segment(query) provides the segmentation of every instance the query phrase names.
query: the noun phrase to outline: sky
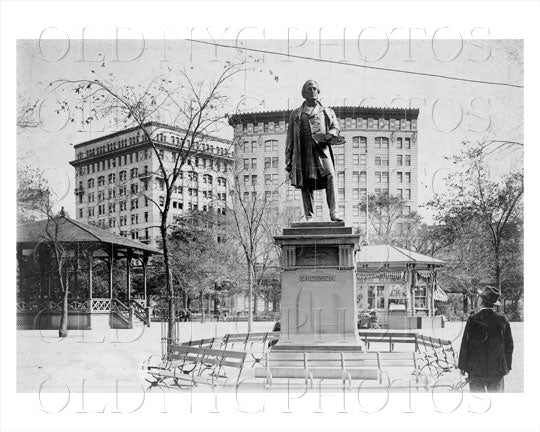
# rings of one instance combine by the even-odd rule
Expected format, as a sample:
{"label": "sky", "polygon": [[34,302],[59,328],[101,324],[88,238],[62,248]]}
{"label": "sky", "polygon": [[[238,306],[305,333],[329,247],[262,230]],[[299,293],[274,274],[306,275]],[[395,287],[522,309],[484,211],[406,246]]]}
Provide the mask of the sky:
{"label": "sky", "polygon": [[[322,102],[326,105],[335,105],[419,108],[418,133],[419,157],[419,204],[425,203],[436,193],[444,190],[444,177],[451,167],[449,157],[459,153],[463,141],[497,140],[523,143],[523,74],[523,46],[520,40],[361,40],[275,40],[216,40],[217,47],[208,39],[202,42],[174,39],[158,40],[72,40],[68,43],[64,40],[19,40],[17,44],[17,103],[39,101],[41,126],[17,131],[17,157],[39,168],[58,192],[58,205],[75,214],[74,171],[68,162],[74,159],[73,145],[113,131],[100,131],[98,125],[84,126],[65,122],[65,117],[56,113],[56,95],[49,84],[60,79],[110,79],[132,85],[146,82],[161,73],[174,79],[182,69],[197,80],[210,79],[222,70],[226,61],[249,60],[249,65],[231,81],[225,90],[228,99],[227,112],[291,109],[301,104],[300,88],[307,79],[315,79],[320,85]],[[491,155],[490,163],[496,173],[502,173],[523,163],[521,147],[505,145]],[[226,138],[232,138],[232,129],[224,123],[218,134]],[[481,81],[469,82],[420,74],[427,74]],[[420,212],[429,221],[431,214],[421,208]],[[413,73],[401,73],[380,69],[396,69]]]}

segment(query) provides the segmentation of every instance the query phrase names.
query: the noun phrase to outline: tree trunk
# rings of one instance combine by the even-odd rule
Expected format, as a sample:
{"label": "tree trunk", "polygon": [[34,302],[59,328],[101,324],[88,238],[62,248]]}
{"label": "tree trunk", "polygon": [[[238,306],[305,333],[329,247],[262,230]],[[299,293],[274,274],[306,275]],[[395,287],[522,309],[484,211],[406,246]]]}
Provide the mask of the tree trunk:
{"label": "tree trunk", "polygon": [[253,313],[254,317],[257,317],[258,311],[258,299],[259,297],[257,293],[254,293],[253,296]]}
{"label": "tree trunk", "polygon": [[205,316],[204,303],[204,294],[201,290],[199,298],[200,307],[199,308],[201,312],[201,323],[204,323]]}
{"label": "tree trunk", "polygon": [[69,286],[68,279],[66,271],[65,283],[62,276],[62,272],[60,269],[58,272],[60,286],[63,294],[62,297],[62,311],[59,329],[59,337],[63,338],[68,336],[68,308]]}
{"label": "tree trunk", "polygon": [[[167,342],[167,347],[176,340],[176,329],[175,325],[176,319],[176,314],[174,298],[174,287],[172,283],[172,273],[169,262],[167,235],[166,227],[163,223],[160,229],[162,240],[166,282],[166,289],[168,304],[168,319]],[[164,221],[166,223],[166,216]]]}
{"label": "tree trunk", "polygon": [[253,319],[253,296],[252,275],[252,271],[251,264],[249,261],[247,266],[248,270],[248,333],[251,333],[252,329]]}
{"label": "tree trunk", "polygon": [[468,308],[469,310],[468,303],[468,298],[467,294],[463,294],[463,311],[465,315],[468,315]]}

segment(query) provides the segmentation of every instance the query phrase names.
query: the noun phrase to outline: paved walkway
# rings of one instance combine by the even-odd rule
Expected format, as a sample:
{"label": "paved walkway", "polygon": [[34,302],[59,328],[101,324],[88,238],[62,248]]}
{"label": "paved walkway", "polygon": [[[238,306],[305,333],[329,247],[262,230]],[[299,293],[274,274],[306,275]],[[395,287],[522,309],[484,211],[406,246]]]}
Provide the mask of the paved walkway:
{"label": "paved walkway", "polygon": [[[161,355],[161,328],[160,323],[153,323],[150,328],[140,325],[131,330],[111,330],[105,327],[83,332],[71,331],[67,338],[59,339],[56,331],[17,331],[17,392],[65,392],[67,386],[71,393],[80,393],[84,384],[84,392],[115,392],[117,384],[119,392],[139,392],[148,386],[142,368],[144,362],[150,355]],[[247,323],[222,322],[218,323],[182,323],[180,328],[182,340],[186,340],[222,336],[228,333],[243,333],[247,331]],[[521,392],[523,388],[523,323],[511,323],[515,341],[514,368],[506,379],[506,392]],[[454,340],[454,348],[459,349],[463,323],[453,322],[443,329],[423,329],[423,334]],[[255,322],[253,332],[272,331],[273,322]],[[264,391],[261,385],[246,382],[242,391]],[[396,346],[396,349],[408,350],[413,348],[405,345]],[[199,386],[196,391],[208,391],[207,386]],[[378,349],[372,345],[372,350]]]}

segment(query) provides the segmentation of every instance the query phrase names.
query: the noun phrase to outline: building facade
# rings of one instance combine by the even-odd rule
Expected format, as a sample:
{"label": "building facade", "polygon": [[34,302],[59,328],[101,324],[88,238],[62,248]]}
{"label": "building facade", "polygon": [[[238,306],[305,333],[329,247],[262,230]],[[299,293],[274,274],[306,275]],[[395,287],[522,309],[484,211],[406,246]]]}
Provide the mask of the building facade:
{"label": "building facade", "polygon": [[[159,236],[160,210],[164,206],[165,190],[158,159],[163,159],[167,172],[172,172],[175,157],[181,149],[181,138],[186,131],[159,123],[149,123],[144,126],[153,139],[161,158],[157,156],[151,144],[137,127],[117,132],[75,145],[76,159],[70,163],[76,170],[76,219],[107,229],[117,234],[155,246]],[[211,136],[204,136],[196,146],[197,150],[182,168],[172,197],[168,223],[173,223],[188,211],[212,211],[224,214],[230,198],[229,189],[229,175],[232,162],[231,141]]]}
{"label": "building facade", "polygon": [[[395,109],[348,107],[332,107],[338,117],[342,136],[346,137],[346,144],[333,147],[335,160],[337,189],[337,205],[339,213],[346,223],[362,233],[369,229],[366,217],[366,210],[362,211],[361,201],[365,203],[368,195],[386,193],[402,197],[405,201],[404,213],[416,211],[418,203],[418,137],[417,122],[419,111],[415,109]],[[256,194],[270,193],[284,207],[291,207],[301,216],[301,191],[290,186],[285,169],[285,141],[291,110],[278,111],[256,112],[236,114],[229,117],[229,123],[234,129],[235,152],[237,157],[243,164],[244,171],[243,182],[251,187]],[[315,221],[328,220],[328,211],[324,191],[316,191]]]}

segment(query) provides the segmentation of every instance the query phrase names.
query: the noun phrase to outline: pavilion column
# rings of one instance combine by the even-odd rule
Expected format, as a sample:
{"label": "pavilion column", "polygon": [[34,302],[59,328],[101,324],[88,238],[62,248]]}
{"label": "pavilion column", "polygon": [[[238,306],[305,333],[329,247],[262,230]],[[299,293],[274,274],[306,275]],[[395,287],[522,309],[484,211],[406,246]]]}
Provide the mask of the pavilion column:
{"label": "pavilion column", "polygon": [[91,250],[88,256],[88,285],[89,283],[88,294],[89,306],[88,308],[90,312],[92,312],[92,308],[93,288],[93,253]]}
{"label": "pavilion column", "polygon": [[109,293],[109,297],[112,302],[113,296],[113,278],[114,264],[115,260],[113,255],[109,255],[108,266],[108,277]]}
{"label": "pavilion column", "polygon": [[150,316],[151,316],[149,303],[148,299],[147,288],[147,272],[148,254],[144,252],[142,260],[141,258],[141,260],[143,273],[143,285],[144,297],[145,307],[146,323],[149,328],[150,326]]}
{"label": "pavilion column", "polygon": [[129,250],[126,256],[126,282],[127,300],[127,304],[129,307],[131,300],[131,263],[132,255],[131,250]]}

